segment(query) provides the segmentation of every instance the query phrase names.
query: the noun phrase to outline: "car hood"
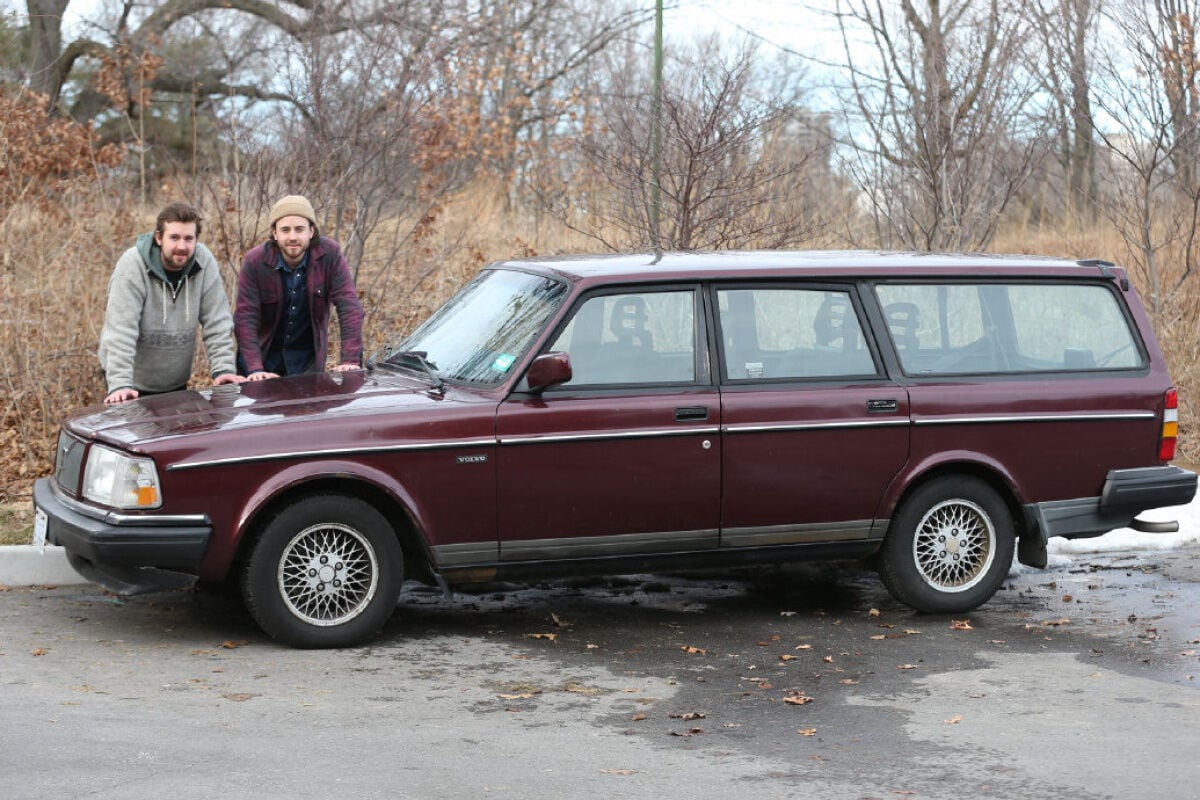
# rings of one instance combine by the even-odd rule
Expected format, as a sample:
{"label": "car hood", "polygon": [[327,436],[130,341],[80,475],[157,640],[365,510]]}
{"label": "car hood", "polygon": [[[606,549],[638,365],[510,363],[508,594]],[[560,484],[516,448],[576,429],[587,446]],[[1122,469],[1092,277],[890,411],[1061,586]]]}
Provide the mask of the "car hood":
{"label": "car hood", "polygon": [[102,441],[136,451],[154,449],[155,444],[202,434],[226,434],[219,438],[258,439],[266,434],[280,442],[296,436],[316,435],[318,430],[333,427],[343,428],[348,420],[370,415],[388,414],[389,429],[401,420],[418,426],[444,417],[456,406],[460,415],[464,404],[478,405],[489,399],[477,393],[448,388],[445,392],[433,390],[425,380],[396,373],[355,371],[312,374],[151,396],[115,406],[91,406],[65,419],[64,427],[79,437]]}

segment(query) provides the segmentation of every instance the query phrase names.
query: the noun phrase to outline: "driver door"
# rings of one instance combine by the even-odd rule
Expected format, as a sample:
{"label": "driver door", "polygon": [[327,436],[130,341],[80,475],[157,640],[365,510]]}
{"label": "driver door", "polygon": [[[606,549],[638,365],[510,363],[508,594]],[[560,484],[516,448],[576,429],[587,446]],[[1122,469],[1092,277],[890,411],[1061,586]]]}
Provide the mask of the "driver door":
{"label": "driver door", "polygon": [[720,395],[710,381],[700,293],[697,286],[635,289],[592,295],[581,301],[548,350],[568,352],[574,372],[572,380],[538,395],[514,394],[500,405],[497,418],[499,535],[501,560],[568,559],[716,548],[720,509]]}

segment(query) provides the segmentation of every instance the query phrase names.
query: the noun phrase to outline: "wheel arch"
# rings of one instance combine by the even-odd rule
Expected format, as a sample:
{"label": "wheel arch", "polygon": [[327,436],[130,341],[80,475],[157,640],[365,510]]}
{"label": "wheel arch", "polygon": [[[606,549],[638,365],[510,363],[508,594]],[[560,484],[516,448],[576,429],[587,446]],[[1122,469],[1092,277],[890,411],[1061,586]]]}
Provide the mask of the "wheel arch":
{"label": "wheel arch", "polygon": [[924,486],[943,477],[958,476],[974,477],[987,485],[997,494],[1008,509],[1013,526],[1014,533],[1019,539],[1026,531],[1026,518],[1016,487],[1009,474],[999,464],[966,458],[960,458],[927,465],[924,469],[910,474],[899,492],[888,502],[886,518],[894,520],[897,513],[914,493]]}
{"label": "wheel arch", "polygon": [[367,503],[383,515],[396,535],[405,558],[406,577],[416,575],[429,576],[432,560],[422,531],[406,500],[399,497],[392,491],[360,474],[340,472],[332,474],[307,475],[303,478],[281,482],[271,491],[263,493],[240,521],[238,528],[238,542],[230,567],[231,574],[241,569],[266,525],[279,511],[302,497],[318,494],[334,494],[354,497]]}

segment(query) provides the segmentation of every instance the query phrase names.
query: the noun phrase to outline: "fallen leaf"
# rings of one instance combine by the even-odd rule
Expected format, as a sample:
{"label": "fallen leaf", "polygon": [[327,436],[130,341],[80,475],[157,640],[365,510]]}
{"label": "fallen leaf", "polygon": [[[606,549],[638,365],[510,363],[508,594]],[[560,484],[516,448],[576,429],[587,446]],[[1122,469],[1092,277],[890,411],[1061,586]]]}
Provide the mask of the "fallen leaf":
{"label": "fallen leaf", "polygon": [[1047,626],[1059,626],[1069,624],[1070,620],[1064,617],[1056,620],[1048,620],[1041,623],[1042,625]]}
{"label": "fallen leaf", "polygon": [[903,633],[907,635],[920,635],[922,631],[914,629],[904,629]]}
{"label": "fallen leaf", "polygon": [[1070,594],[1066,594],[1062,596],[1062,602],[1068,603],[1072,602],[1073,598]]}
{"label": "fallen leaf", "polygon": [[39,657],[44,656],[48,652],[46,648],[38,647],[40,648],[35,648],[32,652],[32,656]]}
{"label": "fallen leaf", "polygon": [[538,691],[532,691],[534,692],[512,693],[502,693],[498,695],[499,698],[508,700],[529,699],[541,693]]}
{"label": "fallen leaf", "polygon": [[535,633],[533,634],[527,634],[526,637],[536,639],[544,639],[552,641],[556,640],[558,634],[554,633]]}
{"label": "fallen leaf", "polygon": [[702,655],[706,654],[706,650],[701,648],[690,646],[682,646],[681,649],[686,652],[690,654],[696,655],[697,654]]}
{"label": "fallen leaf", "polygon": [[871,608],[868,612],[868,617],[879,617],[882,613],[876,608]]}
{"label": "fallen leaf", "polygon": [[795,616],[797,612],[793,611],[781,611],[779,616],[788,617]]}
{"label": "fallen leaf", "polygon": [[232,640],[227,640],[222,643],[221,647],[225,649],[235,649],[246,644],[247,643],[246,639],[239,642],[236,642]]}
{"label": "fallen leaf", "polygon": [[822,657],[822,661],[825,663],[832,663],[834,659],[832,655],[827,655]]}
{"label": "fallen leaf", "polygon": [[564,686],[564,690],[571,693],[590,695],[594,695],[602,693],[602,689],[598,687],[593,687],[581,685],[573,682],[569,682]]}
{"label": "fallen leaf", "polygon": [[916,666],[912,664],[902,664],[897,666],[897,669],[904,670],[909,670],[916,669]]}
{"label": "fallen leaf", "polygon": [[847,685],[856,685],[860,683],[860,681],[856,679],[848,678],[844,678],[839,681],[840,684]]}
{"label": "fallen leaf", "polygon": [[797,733],[803,736],[810,737],[816,735],[816,728],[803,728],[797,730]]}
{"label": "fallen leaf", "polygon": [[601,768],[600,772],[604,774],[608,774],[626,776],[631,775],[636,773],[637,771],[630,769]]}
{"label": "fallen leaf", "polygon": [[556,627],[563,628],[571,627],[571,623],[565,622],[561,619],[555,614],[551,612],[551,619],[553,623]]}
{"label": "fallen leaf", "polygon": [[961,714],[945,720],[945,724],[959,724],[962,720],[962,716]]}
{"label": "fallen leaf", "polygon": [[706,718],[705,713],[692,711],[694,712],[676,713],[669,714],[669,717],[673,719],[680,719],[686,721],[692,721],[698,719],[702,719]]}
{"label": "fallen leaf", "polygon": [[973,629],[968,618],[963,620],[952,620],[950,626],[951,629],[960,630],[971,630]]}
{"label": "fallen leaf", "polygon": [[793,649],[798,650],[811,650],[813,645],[809,644],[800,644]]}
{"label": "fallen leaf", "polygon": [[796,657],[790,654],[781,654],[779,657],[781,661],[789,661],[795,659]]}
{"label": "fallen leaf", "polygon": [[685,738],[700,734],[704,732],[703,728],[696,727],[690,729],[685,732],[679,731],[670,731],[670,735]]}
{"label": "fallen leaf", "polygon": [[875,640],[885,640],[888,636],[884,634],[879,634],[877,635],[873,635],[868,638]]}
{"label": "fallen leaf", "polygon": [[642,721],[646,719],[646,715],[642,712],[639,712],[632,717],[632,721]]}
{"label": "fallen leaf", "polygon": [[802,691],[797,690],[783,698],[783,700],[786,704],[799,705],[804,705],[813,702],[814,698],[808,696]]}
{"label": "fallen leaf", "polygon": [[221,696],[225,699],[237,702],[245,701],[261,695],[253,693],[231,693],[229,694],[224,694]]}
{"label": "fallen leaf", "polygon": [[726,722],[728,723],[723,723],[722,727],[730,729],[738,728],[742,727],[742,723],[738,723]]}

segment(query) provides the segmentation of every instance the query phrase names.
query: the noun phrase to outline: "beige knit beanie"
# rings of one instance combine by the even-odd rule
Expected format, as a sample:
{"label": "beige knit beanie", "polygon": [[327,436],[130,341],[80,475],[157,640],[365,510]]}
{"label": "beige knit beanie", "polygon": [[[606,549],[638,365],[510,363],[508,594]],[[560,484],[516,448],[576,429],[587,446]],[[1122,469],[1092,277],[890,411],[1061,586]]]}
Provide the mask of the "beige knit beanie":
{"label": "beige knit beanie", "polygon": [[308,219],[311,224],[316,227],[315,213],[311,204],[305,196],[295,195],[290,195],[282,198],[273,205],[270,214],[270,225],[272,229],[278,221],[284,217],[291,216],[300,216]]}

